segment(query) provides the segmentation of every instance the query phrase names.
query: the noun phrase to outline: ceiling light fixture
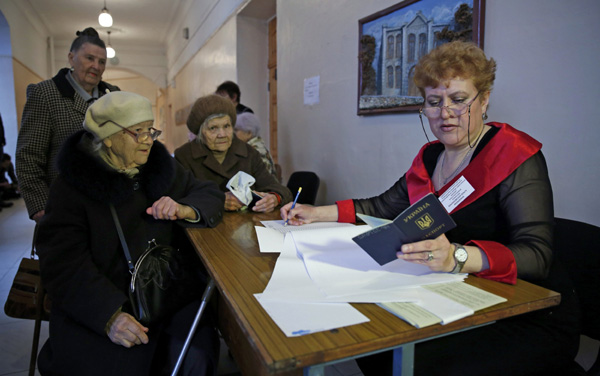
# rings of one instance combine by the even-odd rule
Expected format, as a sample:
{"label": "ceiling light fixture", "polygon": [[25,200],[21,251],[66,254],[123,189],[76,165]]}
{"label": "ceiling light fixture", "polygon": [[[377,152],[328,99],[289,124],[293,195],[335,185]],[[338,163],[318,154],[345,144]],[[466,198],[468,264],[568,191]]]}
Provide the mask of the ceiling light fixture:
{"label": "ceiling light fixture", "polygon": [[107,53],[107,57],[110,58],[114,58],[116,54],[115,50],[112,47],[110,43],[110,35],[111,31],[107,31],[108,35],[108,43],[106,47]]}
{"label": "ceiling light fixture", "polygon": [[104,2],[104,8],[102,9],[98,19],[99,24],[104,27],[111,27],[113,23],[113,20],[106,6],[106,0]]}

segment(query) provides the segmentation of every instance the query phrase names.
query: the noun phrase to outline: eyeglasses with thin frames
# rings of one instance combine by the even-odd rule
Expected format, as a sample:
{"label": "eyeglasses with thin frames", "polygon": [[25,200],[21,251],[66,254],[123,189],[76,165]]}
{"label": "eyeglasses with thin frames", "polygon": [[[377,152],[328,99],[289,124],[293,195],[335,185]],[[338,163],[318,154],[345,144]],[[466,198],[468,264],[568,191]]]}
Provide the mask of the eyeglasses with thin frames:
{"label": "eyeglasses with thin frames", "polygon": [[468,111],[468,124],[467,128],[469,148],[474,148],[482,133],[481,131],[474,145],[471,145],[470,136],[470,114],[471,106],[478,97],[479,93],[478,91],[474,98],[468,103],[458,103],[446,106],[426,107],[422,107],[419,111],[419,118],[428,143],[431,143],[425,130],[422,118],[423,113],[429,118],[433,118],[435,119],[441,116],[442,110],[445,107],[450,114],[450,110],[456,116],[460,116],[464,114]]}
{"label": "eyeglasses with thin frames", "polygon": [[116,125],[122,129],[126,132],[133,136],[137,143],[144,143],[149,137],[154,142],[162,133],[162,131],[151,127],[149,132],[136,132],[132,131],[125,127],[111,120],[108,120],[98,125],[101,127],[107,123],[110,122]]}
{"label": "eyeglasses with thin frames", "polygon": [[452,114],[456,116],[460,116],[464,114],[468,111],[470,115],[471,106],[478,97],[480,92],[477,92],[476,96],[468,103],[456,103],[445,106],[422,107],[419,112],[423,114],[429,118],[436,118],[441,117],[442,109],[446,108],[449,114]]}

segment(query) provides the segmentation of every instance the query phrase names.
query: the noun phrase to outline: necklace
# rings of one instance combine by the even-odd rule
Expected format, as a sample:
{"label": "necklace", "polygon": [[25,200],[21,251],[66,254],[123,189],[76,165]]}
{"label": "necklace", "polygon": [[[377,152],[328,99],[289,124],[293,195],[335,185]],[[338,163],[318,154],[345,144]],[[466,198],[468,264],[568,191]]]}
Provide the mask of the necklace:
{"label": "necklace", "polygon": [[448,183],[448,181],[452,180],[455,176],[465,168],[465,162],[469,160],[471,155],[473,154],[475,148],[470,148],[463,158],[461,162],[453,172],[447,177],[443,177],[443,171],[445,159],[446,151],[443,152],[442,157],[440,169],[438,175],[438,184],[439,188],[438,189],[442,187]]}

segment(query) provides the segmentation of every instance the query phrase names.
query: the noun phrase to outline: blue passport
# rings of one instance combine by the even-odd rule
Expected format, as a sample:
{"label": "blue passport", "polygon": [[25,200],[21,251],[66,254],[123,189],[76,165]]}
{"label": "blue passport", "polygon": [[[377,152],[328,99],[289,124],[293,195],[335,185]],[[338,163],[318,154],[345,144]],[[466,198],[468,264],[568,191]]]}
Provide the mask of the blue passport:
{"label": "blue passport", "polygon": [[362,248],[377,262],[382,265],[397,259],[396,254],[403,244],[435,238],[457,226],[434,193],[429,193],[397,216],[393,221],[357,214],[357,216],[374,228],[353,238],[356,243]]}

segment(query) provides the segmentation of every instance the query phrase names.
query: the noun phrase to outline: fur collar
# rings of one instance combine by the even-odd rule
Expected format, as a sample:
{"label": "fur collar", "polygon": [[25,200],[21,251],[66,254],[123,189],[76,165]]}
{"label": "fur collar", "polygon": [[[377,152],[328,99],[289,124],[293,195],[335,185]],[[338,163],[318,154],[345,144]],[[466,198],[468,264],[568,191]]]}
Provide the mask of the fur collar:
{"label": "fur collar", "polygon": [[66,140],[60,152],[57,163],[60,174],[65,181],[93,200],[116,204],[122,203],[133,195],[136,185],[139,184],[139,189],[144,190],[150,200],[155,200],[166,194],[174,181],[175,175],[175,161],[160,142],[155,141],[146,164],[140,168],[140,172],[133,180],[124,174],[120,173],[109,167],[99,158],[91,154],[88,150],[92,137],[89,133],[84,130],[74,134]]}

